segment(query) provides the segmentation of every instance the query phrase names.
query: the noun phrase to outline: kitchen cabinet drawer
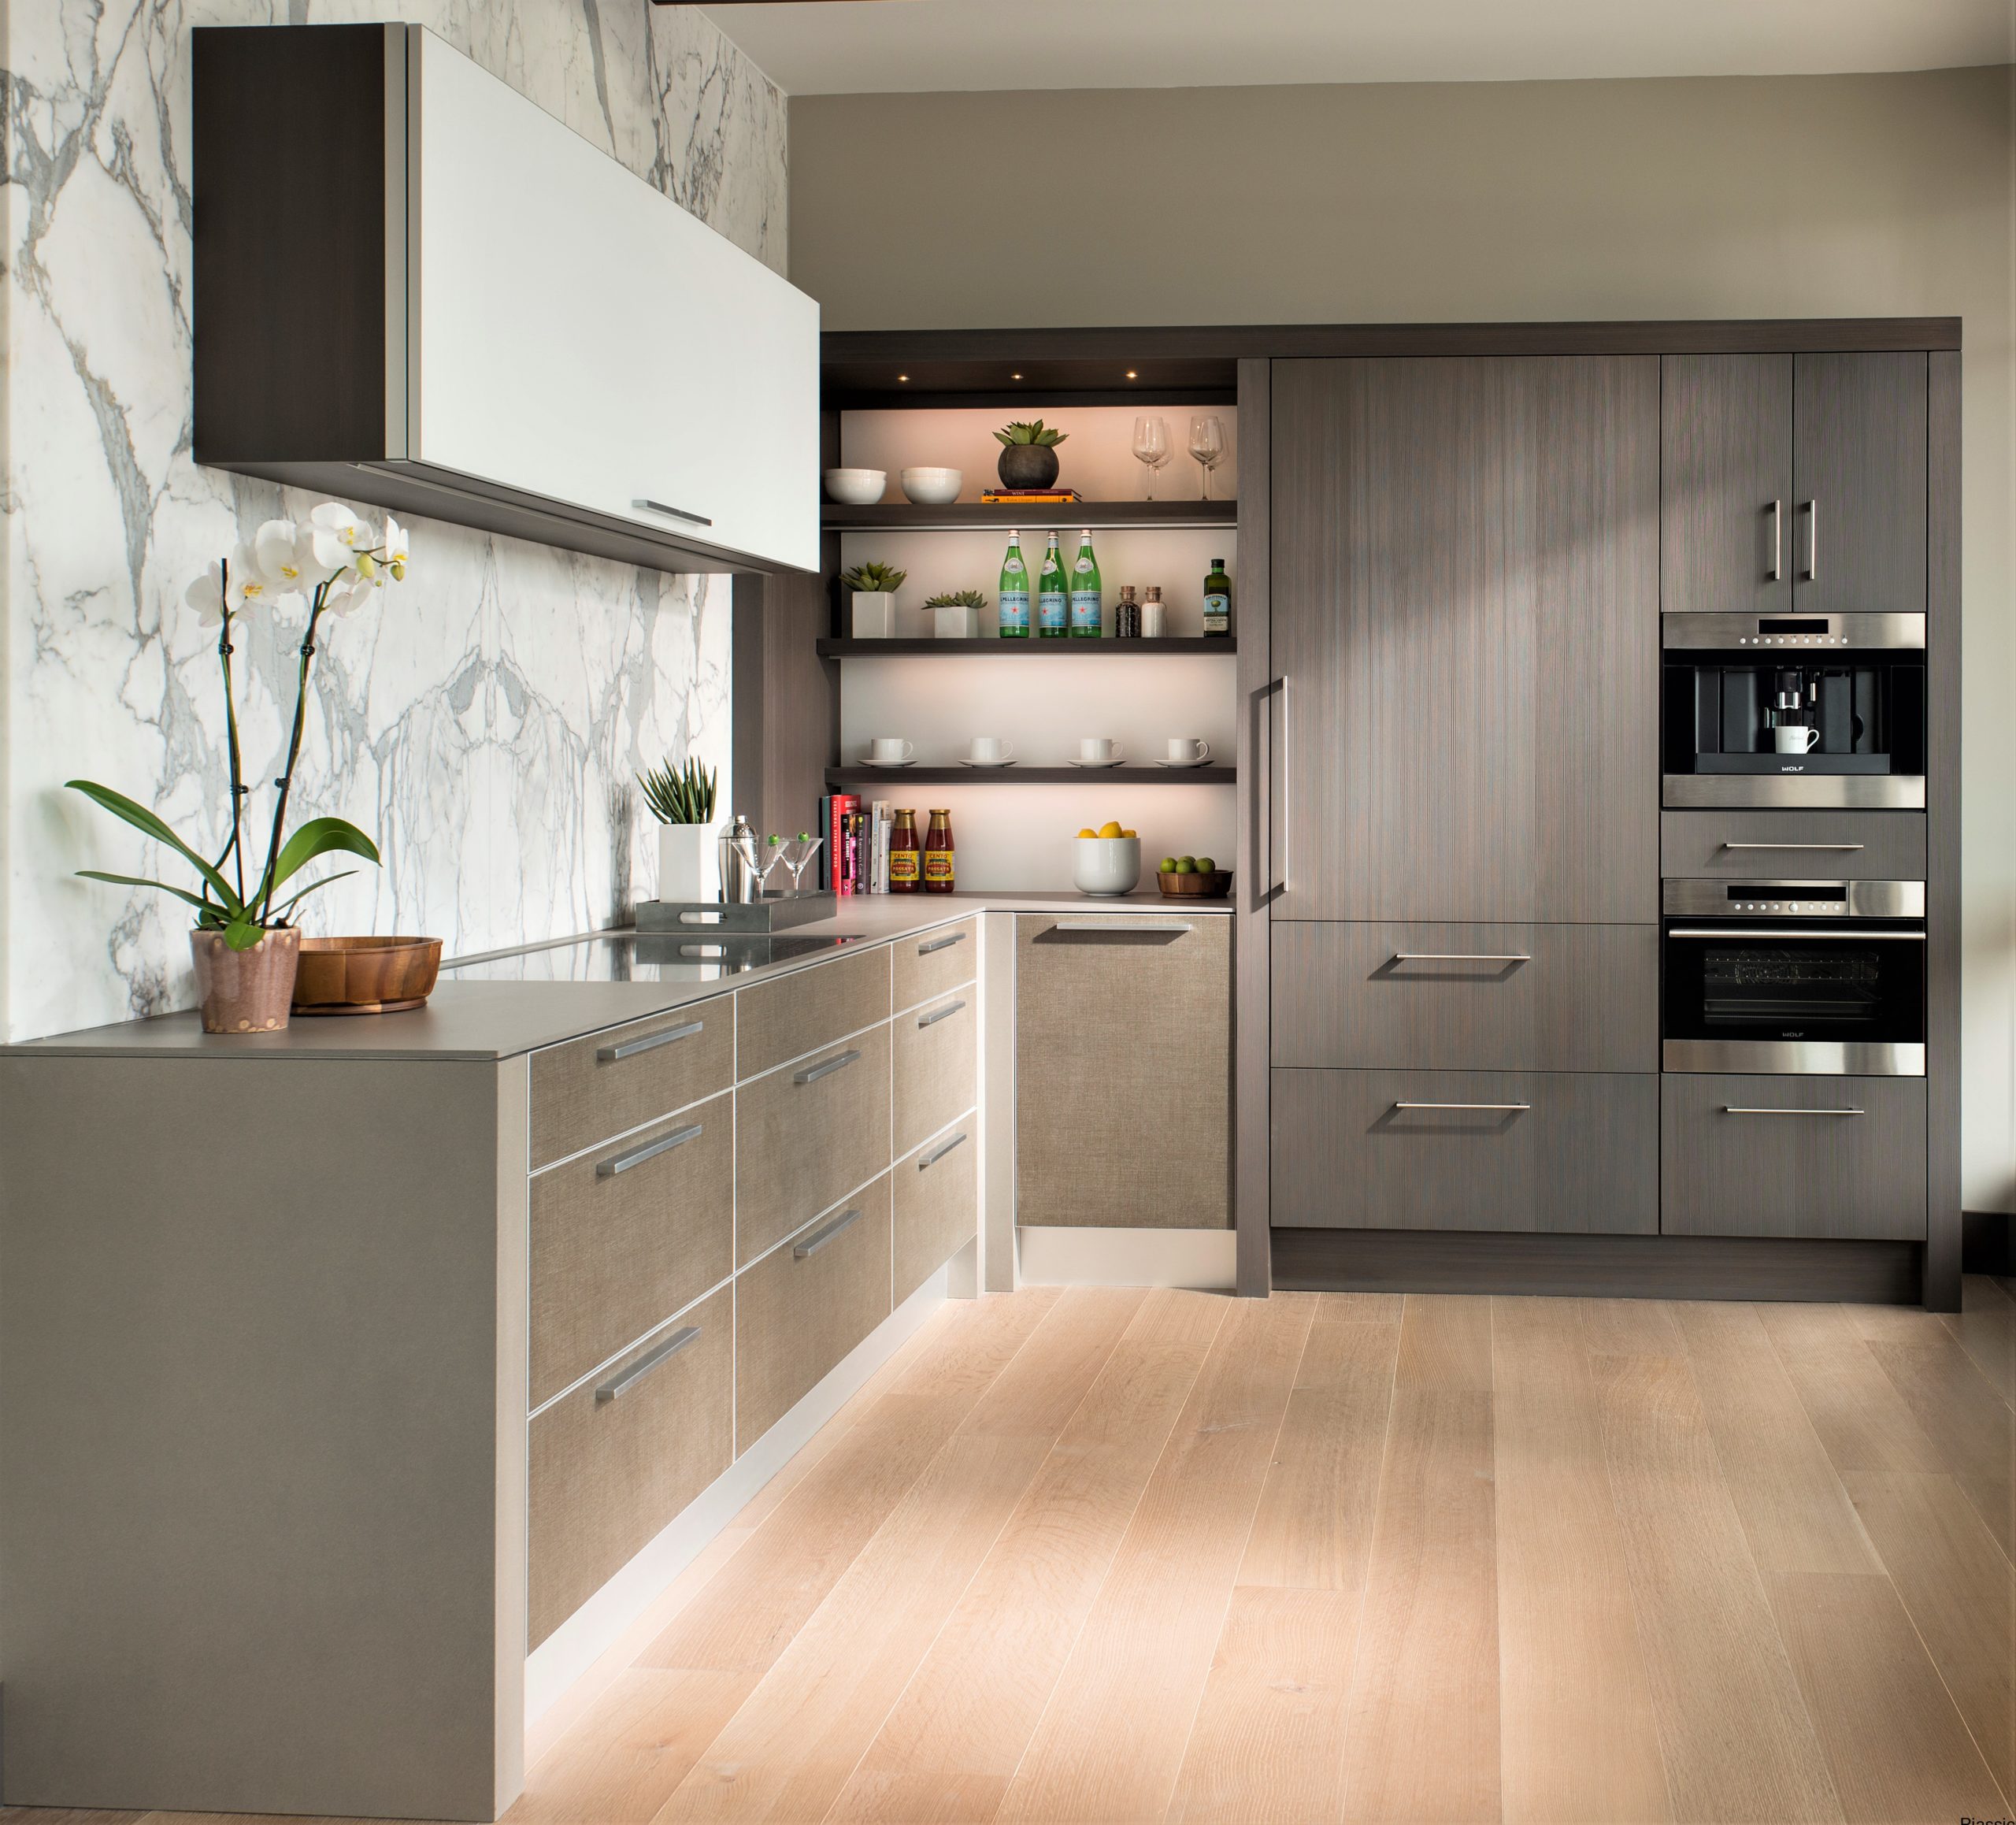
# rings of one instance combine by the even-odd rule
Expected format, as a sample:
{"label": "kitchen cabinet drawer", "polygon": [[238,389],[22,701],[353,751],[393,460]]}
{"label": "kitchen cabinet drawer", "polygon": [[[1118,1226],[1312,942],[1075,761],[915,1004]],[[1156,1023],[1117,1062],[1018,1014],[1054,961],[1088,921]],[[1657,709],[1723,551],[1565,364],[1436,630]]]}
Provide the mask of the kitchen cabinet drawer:
{"label": "kitchen cabinet drawer", "polygon": [[730,1094],[724,1092],[642,1133],[533,1178],[530,1200],[530,1402],[535,1408],[728,1275],[733,1266],[733,1111]]}
{"label": "kitchen cabinet drawer", "polygon": [[889,1029],[886,1024],[739,1087],[736,1093],[737,1260],[746,1263],[838,1200],[887,1168],[891,1159]]}
{"label": "kitchen cabinet drawer", "polygon": [[1659,1079],[1655,1074],[1360,1071],[1276,1069],[1272,1074],[1272,1222],[1276,1226],[1651,1234],[1658,1229]]}
{"label": "kitchen cabinet drawer", "polygon": [[733,999],[725,995],[534,1053],[530,1062],[531,1166],[536,1170],[728,1088],[732,1081],[735,1044]]}
{"label": "kitchen cabinet drawer", "polygon": [[1918,811],[1665,811],[1661,822],[1661,874],[1666,878],[1923,881],[1925,877],[1926,818]]}
{"label": "kitchen cabinet drawer", "polygon": [[[733,1345],[732,1292],[724,1289],[647,1340],[595,1382],[585,1384],[530,1423],[528,1467],[529,1645],[536,1647],[730,1465],[732,1460]],[[698,1333],[666,1356],[658,1354],[690,1329]]]}
{"label": "kitchen cabinet drawer", "polygon": [[839,958],[737,993],[738,1050],[736,1076],[747,1080],[887,1018],[890,1013],[890,954],[886,945]]}
{"label": "kitchen cabinet drawer", "polygon": [[976,999],[969,990],[903,1013],[891,1023],[894,1152],[902,1155],[974,1104],[976,1075]]}
{"label": "kitchen cabinet drawer", "polygon": [[894,1300],[899,1304],[976,1234],[977,1229],[977,1136],[971,1118],[955,1124],[897,1164],[894,1170]]}
{"label": "kitchen cabinet drawer", "polygon": [[891,1185],[887,1173],[842,1208],[836,1210],[740,1275],[737,1281],[737,1450],[746,1451],[891,1312]]}
{"label": "kitchen cabinet drawer", "polygon": [[1923,1078],[1670,1074],[1662,1078],[1661,1229],[1667,1234],[1921,1240],[1926,1236],[1927,1182],[1926,1089]]}
{"label": "kitchen cabinet drawer", "polygon": [[1016,922],[1016,1222],[1034,1226],[1221,1228],[1229,1225],[1231,958],[1232,920],[1225,916],[1018,915]]}
{"label": "kitchen cabinet drawer", "polygon": [[1646,1072],[1658,1066],[1658,928],[1652,925],[1388,924],[1284,922],[1272,932],[1272,1058],[1277,1066],[1365,1069]]}
{"label": "kitchen cabinet drawer", "polygon": [[899,1011],[910,1008],[975,978],[977,974],[978,920],[969,919],[899,940],[891,947],[894,979],[894,1006]]}

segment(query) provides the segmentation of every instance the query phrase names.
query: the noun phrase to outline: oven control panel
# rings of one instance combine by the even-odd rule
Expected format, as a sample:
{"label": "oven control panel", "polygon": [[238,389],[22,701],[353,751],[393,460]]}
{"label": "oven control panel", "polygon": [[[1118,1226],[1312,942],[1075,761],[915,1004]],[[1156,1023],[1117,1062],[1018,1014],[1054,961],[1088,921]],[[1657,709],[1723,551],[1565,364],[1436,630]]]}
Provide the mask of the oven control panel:
{"label": "oven control panel", "polygon": [[1662,911],[1671,918],[1922,918],[1925,912],[1925,884],[1915,881],[1755,881],[1669,879],[1662,882]]}

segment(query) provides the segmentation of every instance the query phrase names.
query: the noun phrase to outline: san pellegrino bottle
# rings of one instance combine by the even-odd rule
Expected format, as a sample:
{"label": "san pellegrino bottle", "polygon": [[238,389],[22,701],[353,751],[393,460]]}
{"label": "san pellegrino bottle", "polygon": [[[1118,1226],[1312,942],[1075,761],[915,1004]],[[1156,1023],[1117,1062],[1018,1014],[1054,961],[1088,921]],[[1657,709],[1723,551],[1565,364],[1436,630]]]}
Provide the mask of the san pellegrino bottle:
{"label": "san pellegrino bottle", "polygon": [[1069,587],[1061,557],[1058,533],[1053,530],[1048,536],[1047,547],[1038,581],[1037,635],[1041,639],[1061,639],[1067,636]]}
{"label": "san pellegrino bottle", "polygon": [[1069,604],[1069,633],[1073,638],[1098,638],[1102,636],[1102,582],[1093,549],[1090,529],[1081,531],[1080,550],[1071,571]]}
{"label": "san pellegrino bottle", "polygon": [[1019,546],[1019,531],[1012,531],[999,580],[998,630],[1000,639],[1028,639],[1030,629],[1030,591],[1026,566]]}
{"label": "san pellegrino bottle", "polygon": [[1214,558],[1203,585],[1203,633],[1210,637],[1229,636],[1231,631],[1231,584],[1222,558]]}

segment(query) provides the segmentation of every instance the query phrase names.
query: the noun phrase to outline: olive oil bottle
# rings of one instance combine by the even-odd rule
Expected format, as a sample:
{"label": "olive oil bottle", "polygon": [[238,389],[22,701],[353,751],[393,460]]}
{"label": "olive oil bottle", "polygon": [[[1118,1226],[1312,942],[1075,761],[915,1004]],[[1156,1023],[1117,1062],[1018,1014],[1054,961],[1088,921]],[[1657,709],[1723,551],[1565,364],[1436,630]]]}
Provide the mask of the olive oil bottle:
{"label": "olive oil bottle", "polygon": [[1232,601],[1231,584],[1223,558],[1215,558],[1203,584],[1203,632],[1206,637],[1228,637],[1232,631]]}

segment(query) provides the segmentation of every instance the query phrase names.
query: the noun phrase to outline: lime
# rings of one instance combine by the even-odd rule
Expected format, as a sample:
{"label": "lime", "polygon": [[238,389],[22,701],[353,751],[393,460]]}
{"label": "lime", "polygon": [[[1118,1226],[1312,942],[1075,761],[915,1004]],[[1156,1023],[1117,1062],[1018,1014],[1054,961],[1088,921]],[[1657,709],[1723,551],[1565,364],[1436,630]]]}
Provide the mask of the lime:
{"label": "lime", "polygon": [[1195,869],[1198,873],[1206,874],[1214,872],[1216,869],[1216,864],[1212,858],[1206,856],[1196,859]]}
{"label": "lime", "polygon": [[1178,874],[1187,875],[1197,873],[1197,865],[1194,858],[1186,855],[1177,859],[1175,863],[1173,872]]}
{"label": "lime", "polygon": [[1173,874],[1177,872],[1177,863],[1176,859],[1170,857],[1164,857],[1158,864],[1158,872],[1163,874]]}

